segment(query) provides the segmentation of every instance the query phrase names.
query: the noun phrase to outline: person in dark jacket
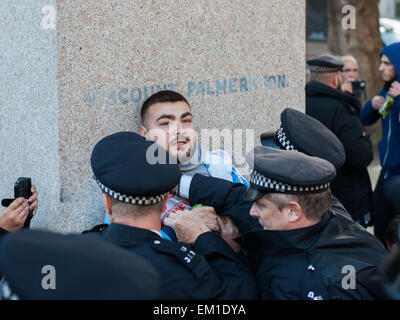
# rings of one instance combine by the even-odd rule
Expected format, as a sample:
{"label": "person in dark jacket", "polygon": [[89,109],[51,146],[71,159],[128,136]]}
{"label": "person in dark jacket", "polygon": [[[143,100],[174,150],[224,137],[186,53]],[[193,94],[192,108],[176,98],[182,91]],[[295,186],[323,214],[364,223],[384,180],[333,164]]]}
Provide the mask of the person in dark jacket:
{"label": "person in dark jacket", "polygon": [[165,151],[165,159],[169,159],[168,152],[135,133],[129,132],[120,132],[104,138],[97,143],[92,152],[91,163],[95,179],[103,192],[103,200],[111,225],[98,225],[84,235],[97,237],[133,253],[146,259],[159,272],[160,291],[156,299],[253,299],[257,297],[255,279],[228,244],[217,233],[211,232],[206,223],[193,211],[183,211],[179,214],[182,224],[178,225],[171,224],[177,234],[178,242],[172,242],[161,237],[161,213],[164,205],[168,198],[168,192],[178,184],[180,173],[178,164],[154,163],[149,159],[154,152],[159,156]]}
{"label": "person in dark jacket", "polygon": [[[374,192],[375,234],[382,239],[387,225],[395,215],[400,213],[396,208],[400,207],[400,189],[391,192],[391,185],[400,185],[400,43],[395,43],[384,48],[381,53],[381,63],[379,68],[382,78],[385,82],[384,86],[378,94],[366,103],[361,112],[360,116],[361,120],[364,125],[370,125],[382,119],[382,138],[379,144],[379,153],[382,169]],[[389,113],[385,115],[381,115],[379,110],[389,97],[394,98],[394,102]]]}
{"label": "person in dark jacket", "polygon": [[341,58],[330,55],[325,55],[318,58],[306,61],[311,71],[312,81],[306,85],[306,113],[320,121],[337,136],[345,148],[346,160],[342,168],[337,170],[337,176],[331,187],[333,195],[337,197],[354,219],[364,226],[372,225],[371,215],[372,209],[372,189],[367,167],[373,161],[373,152],[370,140],[365,133],[359,118],[360,103],[352,96],[339,90],[343,62]]}
{"label": "person in dark jacket", "polygon": [[[241,236],[235,240],[246,250],[255,267],[258,286],[263,299],[365,299],[386,298],[380,286],[381,278],[378,268],[386,255],[386,251],[380,241],[361,226],[342,214],[338,214],[331,210],[331,195],[328,184],[335,178],[335,169],[329,162],[297,152],[278,150],[261,146],[254,149],[254,169],[252,173],[250,189],[219,179],[195,175],[191,178],[189,188],[189,199],[191,203],[201,203],[214,206],[217,212],[223,211],[229,213],[230,208],[245,203],[250,204],[250,212],[244,210],[241,217],[237,214],[231,216],[236,224],[238,220],[242,227]],[[248,219],[247,226],[251,229],[246,231],[245,215]],[[254,228],[258,223],[262,228]]]}
{"label": "person in dark jacket", "polygon": [[155,267],[144,258],[117,247],[99,239],[73,234],[67,235],[44,231],[25,229],[19,232],[11,232],[0,241],[0,272],[4,273],[4,280],[0,282],[0,300],[95,300],[121,300],[144,299],[148,300],[157,298],[159,293],[159,275]]}

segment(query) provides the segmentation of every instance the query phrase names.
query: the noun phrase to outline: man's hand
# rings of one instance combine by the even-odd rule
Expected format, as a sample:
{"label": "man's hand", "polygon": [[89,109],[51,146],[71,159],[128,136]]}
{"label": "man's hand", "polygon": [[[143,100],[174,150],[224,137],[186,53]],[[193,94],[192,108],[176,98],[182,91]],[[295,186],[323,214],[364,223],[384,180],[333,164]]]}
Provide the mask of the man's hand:
{"label": "man's hand", "polygon": [[347,80],[349,81],[345,81],[341,86],[341,91],[346,92],[352,94],[353,94],[353,87],[351,81],[352,80]]}
{"label": "man's hand", "polygon": [[207,226],[200,216],[195,212],[193,213],[194,210],[184,210],[172,214],[164,220],[164,224],[174,229],[177,236],[178,241],[181,241],[191,245],[193,245],[197,238],[202,234],[206,232],[211,231]]}
{"label": "man's hand", "polygon": [[228,244],[233,250],[234,252],[238,253],[241,249],[240,245],[232,239],[236,238],[240,236],[239,230],[233,222],[231,218],[227,216],[218,216],[218,219],[221,231],[220,235]]}
{"label": "man's hand", "polygon": [[398,81],[394,81],[391,86],[388,92],[389,95],[395,98],[400,95],[400,83]]}
{"label": "man's hand", "polygon": [[23,226],[29,212],[29,207],[28,200],[21,197],[12,202],[9,207],[0,212],[0,227],[6,230],[11,232],[13,231],[20,230]]}
{"label": "man's hand", "polygon": [[372,106],[375,110],[379,110],[382,106],[386,100],[384,97],[380,96],[375,96],[374,98],[373,96],[372,102],[371,100]]}
{"label": "man's hand", "polygon": [[220,230],[220,227],[218,221],[218,217],[213,207],[205,206],[201,206],[195,208],[190,211],[194,214],[195,214],[201,218],[201,219],[211,231],[218,232],[219,234]]}
{"label": "man's hand", "polygon": [[32,210],[33,216],[35,215],[38,209],[38,191],[37,193],[36,188],[33,184],[31,188],[32,195],[28,200],[29,206],[29,210]]}

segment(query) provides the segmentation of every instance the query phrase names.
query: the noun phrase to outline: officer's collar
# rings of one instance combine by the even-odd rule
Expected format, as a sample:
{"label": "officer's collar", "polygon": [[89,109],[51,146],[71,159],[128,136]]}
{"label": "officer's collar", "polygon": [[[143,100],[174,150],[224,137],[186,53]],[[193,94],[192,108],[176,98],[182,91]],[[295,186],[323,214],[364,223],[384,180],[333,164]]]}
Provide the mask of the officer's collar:
{"label": "officer's collar", "polygon": [[332,213],[328,210],[319,222],[311,226],[303,228],[291,230],[258,230],[249,232],[236,239],[243,247],[253,252],[261,251],[268,255],[273,255],[277,253],[282,253],[283,250],[298,250],[303,251],[311,247],[318,239],[321,232],[326,226],[332,217]]}
{"label": "officer's collar", "polygon": [[104,239],[114,242],[123,243],[131,241],[148,241],[162,238],[158,234],[151,230],[139,228],[121,224],[115,223],[111,223],[111,225],[104,231],[103,235]]}

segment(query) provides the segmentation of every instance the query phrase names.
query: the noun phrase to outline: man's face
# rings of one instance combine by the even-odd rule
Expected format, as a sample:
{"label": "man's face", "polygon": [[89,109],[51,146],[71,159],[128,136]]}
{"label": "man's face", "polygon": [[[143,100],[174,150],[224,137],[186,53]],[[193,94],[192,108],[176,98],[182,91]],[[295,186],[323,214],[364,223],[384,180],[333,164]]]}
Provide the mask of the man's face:
{"label": "man's face", "polygon": [[286,215],[278,209],[278,207],[271,201],[267,199],[263,196],[256,200],[253,204],[250,211],[250,216],[257,219],[264,230],[285,230],[288,228],[289,222]]}
{"label": "man's face", "polygon": [[358,79],[358,64],[352,60],[348,59],[345,59],[344,62],[344,66],[342,76],[342,80],[343,82],[350,81],[354,81]]}
{"label": "man's face", "polygon": [[383,54],[381,57],[381,62],[379,67],[379,71],[381,74],[382,79],[386,82],[391,81],[396,79],[397,75],[396,71],[394,66],[386,55]]}
{"label": "man's face", "polygon": [[190,108],[184,101],[179,101],[177,102],[172,102],[158,103],[153,105],[147,110],[144,121],[145,129],[141,128],[141,134],[149,139],[154,141],[169,152],[173,157],[177,158],[179,163],[187,162],[193,155],[197,146],[197,137]]}

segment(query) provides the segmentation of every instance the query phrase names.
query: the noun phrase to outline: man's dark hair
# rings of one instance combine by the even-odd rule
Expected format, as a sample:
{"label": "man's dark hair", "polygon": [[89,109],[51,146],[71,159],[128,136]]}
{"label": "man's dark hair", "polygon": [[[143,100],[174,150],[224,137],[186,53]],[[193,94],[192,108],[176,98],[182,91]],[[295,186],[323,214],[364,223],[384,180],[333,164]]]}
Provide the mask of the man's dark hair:
{"label": "man's dark hair", "polygon": [[186,98],[182,95],[181,94],[174,91],[168,90],[163,90],[165,91],[160,91],[152,95],[144,101],[144,102],[141,109],[141,118],[142,124],[144,124],[144,120],[146,113],[151,106],[158,103],[175,102],[183,101],[183,102],[187,103],[189,107],[191,107],[190,106]]}

